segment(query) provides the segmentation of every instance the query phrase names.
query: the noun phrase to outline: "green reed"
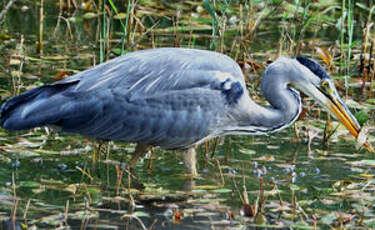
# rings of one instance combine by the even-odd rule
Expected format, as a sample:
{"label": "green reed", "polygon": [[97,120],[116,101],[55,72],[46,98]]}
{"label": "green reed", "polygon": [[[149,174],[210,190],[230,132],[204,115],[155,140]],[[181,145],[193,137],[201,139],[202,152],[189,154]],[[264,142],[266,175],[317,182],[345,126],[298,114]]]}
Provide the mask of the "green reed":
{"label": "green reed", "polygon": [[209,0],[203,0],[203,4],[206,10],[207,10],[211,17],[212,23],[212,32],[211,36],[212,36],[211,40],[210,47],[211,50],[215,50],[216,35],[217,35],[219,29],[217,28],[219,27],[218,22],[215,11],[211,6]]}

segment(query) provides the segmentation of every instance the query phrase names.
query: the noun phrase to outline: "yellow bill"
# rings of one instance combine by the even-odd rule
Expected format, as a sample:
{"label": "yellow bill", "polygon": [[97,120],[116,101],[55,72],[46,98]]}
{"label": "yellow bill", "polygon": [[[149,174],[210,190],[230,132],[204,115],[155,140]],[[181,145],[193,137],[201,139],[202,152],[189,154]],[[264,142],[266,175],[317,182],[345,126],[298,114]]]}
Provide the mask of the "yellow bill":
{"label": "yellow bill", "polygon": [[[339,99],[333,98],[331,97],[329,101],[329,107],[328,107],[330,110],[341,122],[355,138],[358,138],[361,128],[356,119],[350,112],[343,102]],[[374,150],[369,142],[365,141],[363,145],[368,151],[375,154],[375,150]]]}

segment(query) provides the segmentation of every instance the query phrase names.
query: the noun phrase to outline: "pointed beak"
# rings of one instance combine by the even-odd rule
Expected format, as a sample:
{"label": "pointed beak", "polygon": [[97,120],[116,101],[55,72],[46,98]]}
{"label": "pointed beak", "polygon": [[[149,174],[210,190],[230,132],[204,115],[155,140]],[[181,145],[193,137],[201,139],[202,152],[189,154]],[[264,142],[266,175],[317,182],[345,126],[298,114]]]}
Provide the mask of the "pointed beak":
{"label": "pointed beak", "polygon": [[352,114],[345,104],[343,103],[342,99],[336,96],[336,95],[334,96],[329,96],[328,105],[326,105],[328,109],[332,112],[337,119],[341,121],[341,122],[348,130],[353,136],[357,138],[361,128],[356,119]]}
{"label": "pointed beak", "polygon": [[[358,138],[361,128],[361,127],[356,119],[345,104],[337,93],[335,89],[329,94],[325,93],[321,91],[327,98],[325,105],[332,114],[342,123],[355,138]],[[366,141],[367,142],[363,143],[364,147],[371,153],[375,153],[375,152],[371,145]]]}
{"label": "pointed beak", "polygon": [[344,103],[338,94],[336,89],[333,83],[329,80],[325,80],[326,82],[325,87],[320,84],[319,85],[313,84],[302,84],[296,85],[299,89],[315,99],[318,103],[324,107],[345,126],[354,137],[357,138],[359,134],[361,128],[358,122]]}

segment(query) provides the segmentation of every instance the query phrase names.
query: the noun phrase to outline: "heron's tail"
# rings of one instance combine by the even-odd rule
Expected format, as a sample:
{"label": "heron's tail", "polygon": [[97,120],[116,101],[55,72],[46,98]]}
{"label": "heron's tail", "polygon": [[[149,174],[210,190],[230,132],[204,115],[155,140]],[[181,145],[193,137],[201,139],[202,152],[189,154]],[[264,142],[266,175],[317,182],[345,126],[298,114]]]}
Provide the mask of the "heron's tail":
{"label": "heron's tail", "polygon": [[39,126],[54,124],[58,123],[62,116],[64,116],[64,109],[62,109],[66,103],[66,97],[62,94],[78,82],[68,82],[66,83],[47,85],[35,88],[20,95],[12,98],[2,105],[0,109],[0,126],[9,130],[19,130],[28,129]]}

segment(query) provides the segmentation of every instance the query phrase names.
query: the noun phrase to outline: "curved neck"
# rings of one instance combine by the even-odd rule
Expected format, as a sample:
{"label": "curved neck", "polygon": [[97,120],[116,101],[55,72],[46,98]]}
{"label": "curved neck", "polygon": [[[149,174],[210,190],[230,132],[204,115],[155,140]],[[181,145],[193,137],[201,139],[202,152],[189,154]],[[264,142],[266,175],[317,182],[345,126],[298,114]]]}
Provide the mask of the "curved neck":
{"label": "curved neck", "polygon": [[260,133],[276,132],[289,126],[295,122],[301,112],[302,108],[302,102],[299,93],[293,89],[287,87],[281,88],[277,88],[273,87],[272,95],[264,94],[271,106],[262,106],[258,104],[254,103],[256,105],[251,115],[254,119],[249,120],[249,125],[253,127],[257,127],[257,132]]}
{"label": "curved neck", "polygon": [[249,96],[245,95],[241,100],[245,100],[239,103],[247,106],[241,106],[240,111],[234,112],[235,116],[236,125],[226,129],[226,134],[261,134],[278,131],[291,125],[298,117],[302,109],[302,104],[300,96],[298,92],[288,86],[289,83],[286,77],[281,76],[273,71],[267,69],[263,76],[261,84],[261,89],[266,99],[270,104],[272,106],[263,106],[258,104],[251,100]]}

